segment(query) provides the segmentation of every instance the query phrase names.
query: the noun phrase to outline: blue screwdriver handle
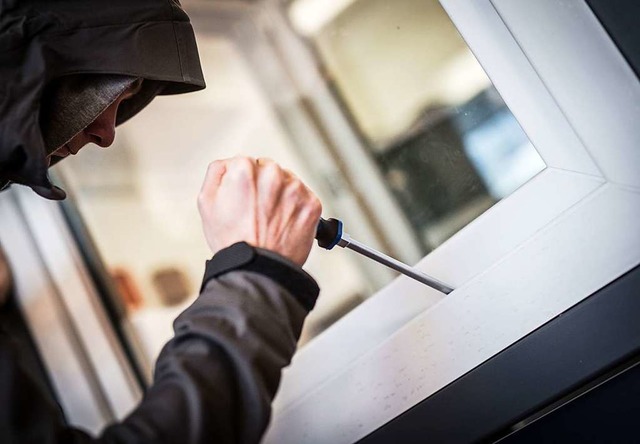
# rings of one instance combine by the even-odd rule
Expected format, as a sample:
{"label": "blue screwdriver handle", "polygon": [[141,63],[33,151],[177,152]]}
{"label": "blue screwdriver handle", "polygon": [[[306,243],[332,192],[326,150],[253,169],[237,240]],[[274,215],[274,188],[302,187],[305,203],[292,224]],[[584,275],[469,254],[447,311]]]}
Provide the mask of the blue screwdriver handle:
{"label": "blue screwdriver handle", "polygon": [[317,241],[319,246],[328,250],[330,250],[335,247],[342,238],[343,230],[343,222],[335,218],[325,219],[321,218],[318,224],[315,238]]}

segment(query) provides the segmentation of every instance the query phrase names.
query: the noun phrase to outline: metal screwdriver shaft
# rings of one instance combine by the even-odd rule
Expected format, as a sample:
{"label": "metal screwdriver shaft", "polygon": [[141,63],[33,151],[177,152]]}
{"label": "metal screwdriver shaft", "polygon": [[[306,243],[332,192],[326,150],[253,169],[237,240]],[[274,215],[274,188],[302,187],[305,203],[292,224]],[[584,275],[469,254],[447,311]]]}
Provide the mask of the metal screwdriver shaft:
{"label": "metal screwdriver shaft", "polygon": [[359,242],[351,238],[348,234],[343,232],[343,225],[341,221],[336,219],[321,219],[318,226],[316,236],[319,246],[329,250],[337,245],[343,248],[348,248],[373,260],[397,271],[445,294],[449,294],[454,289],[438,280],[427,275],[420,271],[382,253]]}

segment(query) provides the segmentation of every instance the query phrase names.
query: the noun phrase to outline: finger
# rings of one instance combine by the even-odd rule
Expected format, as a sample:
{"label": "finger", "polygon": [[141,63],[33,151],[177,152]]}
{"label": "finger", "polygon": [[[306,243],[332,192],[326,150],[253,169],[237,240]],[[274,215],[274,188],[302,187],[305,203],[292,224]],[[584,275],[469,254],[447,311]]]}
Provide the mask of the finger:
{"label": "finger", "polygon": [[256,201],[256,170],[255,159],[244,157],[238,157],[228,160],[226,167],[226,172],[220,185],[216,197],[219,202],[225,202],[225,206],[236,209],[246,215],[246,221],[252,221],[255,219]]}
{"label": "finger", "polygon": [[221,183],[222,179],[226,172],[226,161],[222,160],[217,160],[210,163],[208,167],[206,172],[204,181],[201,190],[201,194],[210,195],[215,192]]}
{"label": "finger", "polygon": [[229,179],[234,179],[235,181],[250,182],[254,181],[256,174],[256,160],[249,157],[234,157],[227,162],[227,171],[226,175],[228,175]]}
{"label": "finger", "polygon": [[316,195],[310,188],[300,181],[298,181],[296,193],[297,194],[296,217],[297,222],[305,225],[310,224],[316,227],[322,213],[322,205],[319,199]]}
{"label": "finger", "polygon": [[280,166],[272,161],[270,162],[261,164],[258,171],[258,191],[259,205],[269,214],[278,203],[281,196],[284,179],[284,173]]}
{"label": "finger", "polygon": [[258,214],[265,218],[259,225],[259,236],[261,240],[265,240],[270,235],[269,228],[278,230],[281,220],[281,212],[279,208],[282,204],[282,197],[284,185],[284,174],[280,166],[272,161],[260,165],[258,173],[258,184],[257,188],[258,196]]}
{"label": "finger", "polygon": [[205,177],[205,181],[211,185],[216,186],[221,182],[222,178],[226,171],[226,161],[222,160],[215,160],[209,164],[206,173]]}
{"label": "finger", "polygon": [[285,179],[286,182],[296,182],[296,181],[300,182],[300,180],[298,176],[290,170],[285,168],[283,168],[283,172]]}
{"label": "finger", "polygon": [[283,192],[283,202],[282,206],[287,215],[287,219],[286,223],[288,224],[297,222],[300,218],[302,209],[304,209],[309,196],[309,192],[305,185],[300,180],[296,179],[287,184]]}
{"label": "finger", "polygon": [[320,216],[322,216],[322,204],[316,195],[307,188],[307,193],[305,196],[303,204],[300,207],[299,213],[300,215],[300,219],[307,223],[311,223],[317,225],[320,220]]}

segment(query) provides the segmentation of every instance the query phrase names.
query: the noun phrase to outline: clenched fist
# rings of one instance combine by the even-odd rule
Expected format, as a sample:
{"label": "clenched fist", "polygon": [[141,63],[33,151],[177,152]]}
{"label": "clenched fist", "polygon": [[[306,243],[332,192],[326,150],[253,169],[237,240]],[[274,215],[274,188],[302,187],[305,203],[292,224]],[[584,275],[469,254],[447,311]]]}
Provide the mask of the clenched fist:
{"label": "clenched fist", "polygon": [[198,206],[202,220],[205,237],[213,253],[240,241],[276,252],[297,264],[302,266],[308,257],[314,238],[322,209],[320,201],[298,178],[271,160],[236,157],[234,158],[215,161],[209,165],[204,182],[198,198]]}

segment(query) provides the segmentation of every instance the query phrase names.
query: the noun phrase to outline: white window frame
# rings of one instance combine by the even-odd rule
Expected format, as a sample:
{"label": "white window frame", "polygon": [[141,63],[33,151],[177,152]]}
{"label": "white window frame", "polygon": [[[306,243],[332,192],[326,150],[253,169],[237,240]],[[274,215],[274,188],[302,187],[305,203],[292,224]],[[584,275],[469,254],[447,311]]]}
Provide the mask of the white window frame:
{"label": "white window frame", "polygon": [[457,288],[447,298],[401,276],[298,352],[284,376],[265,443],[344,443],[357,441],[469,371],[640,263],[640,105],[640,83],[585,1],[558,2],[553,0],[440,0],[442,4],[544,160],[548,167],[510,196],[501,201],[421,261],[418,267]]}

